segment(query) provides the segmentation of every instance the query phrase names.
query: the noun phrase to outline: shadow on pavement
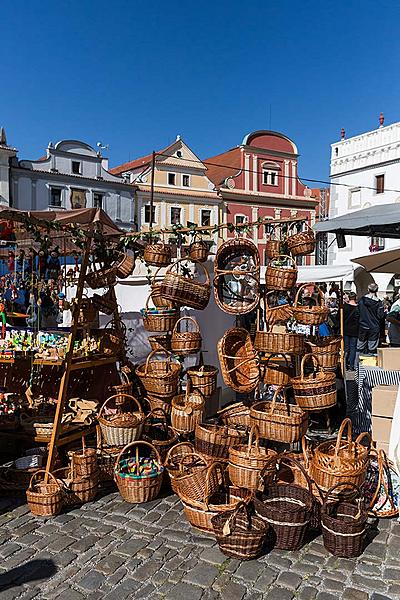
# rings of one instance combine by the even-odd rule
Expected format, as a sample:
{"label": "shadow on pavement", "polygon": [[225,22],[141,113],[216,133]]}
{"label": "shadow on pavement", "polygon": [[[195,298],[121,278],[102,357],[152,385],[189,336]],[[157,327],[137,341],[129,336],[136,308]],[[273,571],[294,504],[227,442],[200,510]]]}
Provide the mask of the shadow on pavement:
{"label": "shadow on pavement", "polygon": [[14,568],[4,573],[0,574],[0,593],[8,589],[28,582],[51,577],[57,572],[57,568],[55,564],[52,560],[42,560],[38,559],[29,561],[23,565]]}

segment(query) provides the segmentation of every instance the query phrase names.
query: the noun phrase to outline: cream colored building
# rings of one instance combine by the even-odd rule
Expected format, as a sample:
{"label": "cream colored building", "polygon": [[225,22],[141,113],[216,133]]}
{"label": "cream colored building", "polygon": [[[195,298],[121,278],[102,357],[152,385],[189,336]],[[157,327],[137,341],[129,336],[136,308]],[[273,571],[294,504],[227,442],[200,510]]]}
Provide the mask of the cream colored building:
{"label": "cream colored building", "polygon": [[[128,181],[136,185],[137,226],[139,231],[147,231],[152,223],[153,229],[170,228],[175,224],[179,223],[184,227],[189,222],[202,226],[215,225],[219,224],[219,207],[221,200],[212,182],[207,176],[207,168],[178,135],[175,142],[157,152],[155,157],[153,218],[151,220],[150,207],[152,172],[152,153],[116,167],[109,171],[115,175],[121,175]],[[217,244],[216,234],[210,234],[207,238]]]}

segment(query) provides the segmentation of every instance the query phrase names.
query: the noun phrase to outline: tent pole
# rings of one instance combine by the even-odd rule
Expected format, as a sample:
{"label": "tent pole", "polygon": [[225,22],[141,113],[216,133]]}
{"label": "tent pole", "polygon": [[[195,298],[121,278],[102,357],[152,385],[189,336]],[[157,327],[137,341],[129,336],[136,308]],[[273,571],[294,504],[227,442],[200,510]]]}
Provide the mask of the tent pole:
{"label": "tent pole", "polygon": [[344,337],[344,317],[343,294],[343,280],[340,280],[340,305],[339,309],[340,315],[340,323],[341,345],[341,364],[342,376],[345,377],[345,360]]}

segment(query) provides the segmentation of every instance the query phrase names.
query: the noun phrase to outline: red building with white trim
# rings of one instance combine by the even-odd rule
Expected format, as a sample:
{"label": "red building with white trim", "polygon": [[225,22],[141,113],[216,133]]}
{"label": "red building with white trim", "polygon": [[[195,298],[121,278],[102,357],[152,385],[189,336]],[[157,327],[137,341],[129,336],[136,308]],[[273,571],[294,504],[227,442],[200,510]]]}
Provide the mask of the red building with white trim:
{"label": "red building with white trim", "polygon": [[[318,200],[311,196],[311,190],[301,182],[297,175],[299,154],[295,143],[283,134],[271,131],[257,131],[246,135],[239,146],[204,161],[208,168],[207,174],[219,191],[224,203],[223,221],[232,223],[253,222],[260,218],[281,218],[293,216],[304,216],[311,226],[315,221],[315,211]],[[264,261],[266,235],[264,226],[254,226],[252,234],[253,241],[258,245],[261,260]],[[312,263],[312,257],[306,257],[305,265]],[[235,234],[227,232],[225,236],[230,237]]]}

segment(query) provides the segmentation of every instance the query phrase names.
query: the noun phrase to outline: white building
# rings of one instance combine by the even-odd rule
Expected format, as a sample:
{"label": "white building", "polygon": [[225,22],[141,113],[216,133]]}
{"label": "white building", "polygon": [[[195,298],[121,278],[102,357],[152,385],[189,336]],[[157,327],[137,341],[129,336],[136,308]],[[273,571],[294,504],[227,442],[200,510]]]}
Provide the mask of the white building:
{"label": "white building", "polygon": [[3,127],[0,128],[0,204],[10,205],[10,165],[11,161],[16,155],[17,151],[15,148],[8,146],[5,132]]}
{"label": "white building", "polygon": [[[400,203],[400,122],[385,126],[382,113],[379,128],[341,141],[331,145],[330,175],[331,179],[330,202],[330,219],[368,207],[390,203]],[[350,259],[366,255],[371,252],[399,246],[398,240],[355,236],[346,236],[346,246],[339,249],[335,240],[331,240],[328,252],[328,264],[343,265],[350,263]],[[374,278],[382,292],[393,290],[390,274],[374,274]]]}

